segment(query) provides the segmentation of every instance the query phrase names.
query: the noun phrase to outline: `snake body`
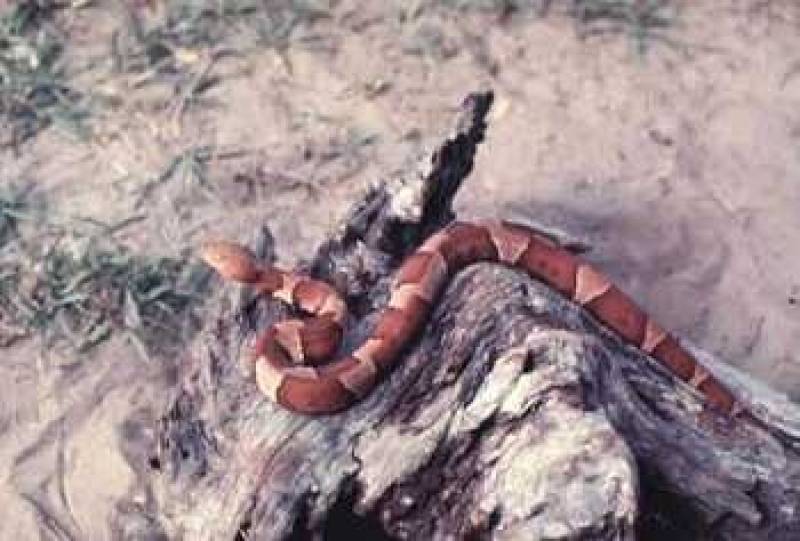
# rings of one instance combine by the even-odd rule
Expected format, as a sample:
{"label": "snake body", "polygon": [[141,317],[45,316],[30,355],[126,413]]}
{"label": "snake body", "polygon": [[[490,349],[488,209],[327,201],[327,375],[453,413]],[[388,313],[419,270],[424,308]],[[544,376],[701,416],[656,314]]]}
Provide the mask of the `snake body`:
{"label": "snake body", "polygon": [[252,349],[257,385],[264,394],[288,409],[305,414],[327,414],[344,410],[369,393],[392,368],[425,321],[437,297],[451,276],[466,266],[478,262],[495,262],[523,270],[535,279],[542,281],[585,309],[627,343],[635,346],[665,366],[676,376],[702,394],[708,407],[733,417],[744,411],[731,392],[715,378],[671,335],[665,331],[604,275],[572,253],[530,228],[507,222],[454,222],[430,237],[404,261],[395,276],[388,304],[379,316],[372,332],[352,353],[328,364],[319,364],[334,354],[340,341],[347,312],[346,304],[330,285],[312,278],[259,265],[252,254],[237,244],[225,242],[207,243],[200,256],[225,278],[252,285],[259,292],[270,294],[289,303],[310,316],[306,319],[284,321],[272,325],[256,339]]}

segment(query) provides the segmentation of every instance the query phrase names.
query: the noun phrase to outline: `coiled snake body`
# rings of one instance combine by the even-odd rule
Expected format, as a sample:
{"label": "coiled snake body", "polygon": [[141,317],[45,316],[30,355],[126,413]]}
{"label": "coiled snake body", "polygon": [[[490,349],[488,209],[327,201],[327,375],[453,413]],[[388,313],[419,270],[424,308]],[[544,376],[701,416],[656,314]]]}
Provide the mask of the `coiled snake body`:
{"label": "coiled snake body", "polygon": [[215,242],[205,245],[200,256],[225,278],[248,284],[285,301],[311,316],[304,320],[290,320],[274,324],[257,338],[253,350],[257,385],[263,393],[288,409],[307,414],[323,414],[341,411],[368,394],[391,369],[403,350],[424,323],[438,295],[453,274],[467,265],[481,261],[496,262],[521,269],[582,306],[625,341],[637,347],[664,365],[679,378],[702,393],[708,406],[732,417],[744,411],[733,395],[669,334],[653,321],[624,293],[590,265],[544,236],[524,226],[505,222],[455,222],[428,238],[419,249],[407,258],[397,272],[389,301],[368,338],[349,355],[329,364],[319,364],[335,352],[342,335],[347,306],[336,291],[326,283],[271,267],[260,266],[249,252],[235,243]]}

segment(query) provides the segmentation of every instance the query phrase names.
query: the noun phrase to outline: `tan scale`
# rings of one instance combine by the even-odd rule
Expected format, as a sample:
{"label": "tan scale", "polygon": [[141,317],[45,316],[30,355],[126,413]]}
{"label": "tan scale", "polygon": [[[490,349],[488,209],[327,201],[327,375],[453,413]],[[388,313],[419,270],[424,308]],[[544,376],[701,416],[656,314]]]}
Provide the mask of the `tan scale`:
{"label": "tan scale", "polygon": [[300,320],[286,320],[277,322],[273,326],[276,332],[276,340],[284,349],[292,360],[296,363],[305,363],[305,355],[302,338],[302,330],[306,324]]}
{"label": "tan scale", "polygon": [[442,283],[447,277],[448,271],[445,259],[438,251],[430,254],[428,265],[428,272],[424,274],[420,282],[413,284],[403,284],[399,286],[408,285],[414,285],[417,289],[417,295],[430,304],[437,296]]}
{"label": "tan scale", "polygon": [[576,277],[576,282],[574,300],[581,305],[585,305],[607,292],[612,286],[611,282],[603,275],[587,264],[582,264],[577,268]]}
{"label": "tan scale", "polygon": [[441,247],[449,241],[449,236],[446,230],[441,230],[432,235],[419,247],[418,251],[428,253],[440,253]]}
{"label": "tan scale", "polygon": [[704,382],[711,377],[711,373],[698,363],[695,363],[694,371],[692,376],[687,383],[692,387],[696,389]]}
{"label": "tan scale", "polygon": [[347,307],[343,300],[336,294],[332,292],[332,293],[328,295],[317,313],[321,316],[330,315],[333,320],[334,321],[341,324],[345,321],[347,313]]}
{"label": "tan scale", "polygon": [[383,339],[369,338],[359,347],[351,355],[360,362],[369,363],[375,366],[375,352],[383,345]]}
{"label": "tan scale", "polygon": [[262,355],[257,358],[255,363],[256,383],[261,392],[273,401],[277,401],[278,391],[285,377],[281,372],[269,364],[265,356]]}
{"label": "tan scale", "polygon": [[648,354],[652,354],[658,346],[660,344],[666,339],[667,333],[651,319],[648,317],[646,324],[644,337],[640,348]]}
{"label": "tan scale", "polygon": [[302,379],[311,380],[316,380],[320,377],[318,372],[315,368],[308,366],[295,366],[284,369],[284,375],[287,376],[294,377]]}
{"label": "tan scale", "polygon": [[282,283],[281,287],[272,293],[272,296],[281,300],[290,305],[294,305],[294,291],[296,287],[300,282],[305,280],[305,278],[286,273],[282,274]]}
{"label": "tan scale", "polygon": [[489,231],[491,239],[498,253],[499,260],[510,265],[515,265],[528,248],[531,241],[530,235],[504,227],[502,223],[497,221],[488,221],[481,224]]}
{"label": "tan scale", "polygon": [[342,385],[360,399],[367,394],[374,386],[376,382],[378,374],[378,370],[372,362],[360,362],[351,369],[347,370],[338,376],[338,380]]}
{"label": "tan scale", "polygon": [[407,309],[410,304],[410,301],[416,298],[420,297],[418,284],[408,283],[398,287],[393,291],[389,300],[388,306],[403,311]]}

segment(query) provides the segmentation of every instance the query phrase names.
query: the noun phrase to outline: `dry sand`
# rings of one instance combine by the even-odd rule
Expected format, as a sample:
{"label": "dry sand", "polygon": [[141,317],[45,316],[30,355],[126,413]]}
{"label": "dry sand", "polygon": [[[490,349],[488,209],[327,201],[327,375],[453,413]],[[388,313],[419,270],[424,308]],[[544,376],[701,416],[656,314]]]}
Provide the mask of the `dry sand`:
{"label": "dry sand", "polygon": [[[724,0],[683,4],[676,23],[640,55],[630,37],[614,33],[580,38],[573,19],[555,12],[546,18],[475,13],[458,15],[453,11],[345,1],[281,54],[271,50],[221,60],[211,68],[223,78],[205,97],[214,102],[176,114],[159,106],[158,89],[132,89],[130,79],[102,71],[81,74],[81,81],[114,97],[120,104],[102,118],[91,141],[75,141],[51,128],[0,161],[0,183],[30,178],[47,197],[56,216],[82,215],[110,221],[144,211],[146,219],[121,235],[131,247],[151,253],[176,253],[208,235],[242,239],[265,217],[276,239],[279,261],[287,266],[307,255],[363,187],[397,169],[418,146],[418,134],[434,136],[446,127],[458,102],[469,90],[491,87],[497,94],[487,139],[457,204],[464,216],[504,216],[558,227],[592,244],[587,257],[609,273],[667,327],[796,398],[800,398],[800,50],[800,9],[794,1]],[[25,341],[3,351],[0,366],[0,539],[122,539],[140,523],[159,519],[142,478],[153,422],[168,398],[175,359],[142,360],[125,341],[113,339],[89,355],[74,359]],[[243,156],[211,160],[211,195],[191,183],[171,182],[154,190],[144,209],[135,209],[136,190],[184,149],[205,145],[246,150]],[[65,13],[66,27],[79,37],[80,55],[105,55],[116,15],[102,6]]]}

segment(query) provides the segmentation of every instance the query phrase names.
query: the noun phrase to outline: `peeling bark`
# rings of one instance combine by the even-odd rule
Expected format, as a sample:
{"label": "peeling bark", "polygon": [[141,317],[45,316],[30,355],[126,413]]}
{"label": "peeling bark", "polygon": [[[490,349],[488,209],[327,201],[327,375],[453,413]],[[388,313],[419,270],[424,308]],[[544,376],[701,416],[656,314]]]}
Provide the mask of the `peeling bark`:
{"label": "peeling bark", "polygon": [[[280,304],[232,286],[219,287],[216,316],[186,358],[177,396],[158,427],[158,451],[150,460],[154,504],[169,536],[190,539],[337,539],[344,535],[367,539],[611,539],[655,538],[800,539],[800,410],[788,400],[700,351],[695,351],[708,368],[755,407],[763,427],[698,415],[700,398],[657,365],[598,326],[583,310],[521,273],[494,265],[476,264],[454,277],[426,326],[391,376],[368,398],[341,415],[312,418],[286,412],[262,397],[237,360],[244,341],[286,313]],[[429,234],[454,218],[450,203],[470,169],[483,133],[492,95],[476,94],[468,97],[450,135],[405,176],[370,189],[303,269],[335,285],[348,301],[352,316],[344,349],[351,348],[369,332],[375,311],[385,303],[392,269]],[[262,229],[254,243],[263,256],[271,248],[269,233]]]}

